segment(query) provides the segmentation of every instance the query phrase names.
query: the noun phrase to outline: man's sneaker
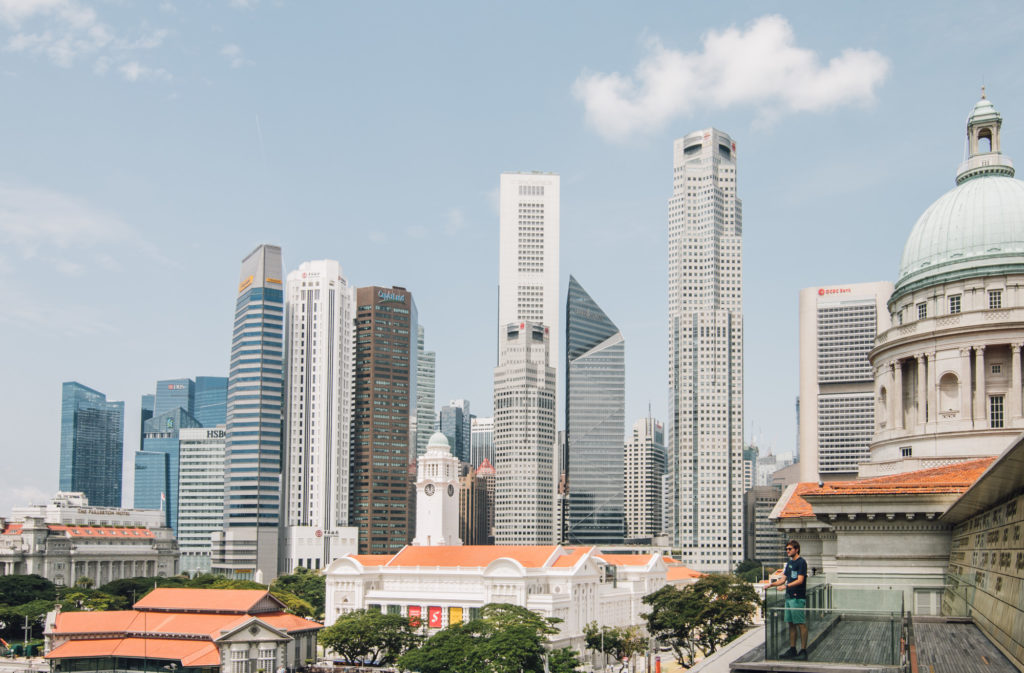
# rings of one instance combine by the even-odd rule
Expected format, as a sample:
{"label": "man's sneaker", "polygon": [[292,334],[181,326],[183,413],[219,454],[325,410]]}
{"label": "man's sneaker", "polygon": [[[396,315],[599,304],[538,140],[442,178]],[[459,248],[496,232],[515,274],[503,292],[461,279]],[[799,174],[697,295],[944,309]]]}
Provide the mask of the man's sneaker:
{"label": "man's sneaker", "polygon": [[789,649],[779,655],[779,659],[793,659],[797,656],[797,652],[794,646],[789,648]]}
{"label": "man's sneaker", "polygon": [[797,653],[795,654],[794,659],[798,660],[802,660],[806,661],[808,659],[808,655],[806,649],[802,649]]}

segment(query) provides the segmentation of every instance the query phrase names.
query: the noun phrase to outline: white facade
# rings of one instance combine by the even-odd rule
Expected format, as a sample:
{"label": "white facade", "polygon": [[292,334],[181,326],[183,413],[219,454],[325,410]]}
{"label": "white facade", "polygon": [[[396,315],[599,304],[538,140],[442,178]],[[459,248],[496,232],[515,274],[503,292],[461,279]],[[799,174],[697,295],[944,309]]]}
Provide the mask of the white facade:
{"label": "white facade", "polygon": [[211,535],[223,528],[225,426],[219,425],[212,428],[181,428],[179,435],[179,490],[178,541],[181,554],[180,567],[183,572],[196,573],[207,573],[211,571]]}
{"label": "white facade", "polygon": [[742,487],[743,407],[742,226],[741,203],[736,193],[737,171],[735,142],[724,132],[711,128],[689,134],[674,143],[673,194],[669,201],[669,384],[670,434],[668,454],[670,472],[674,475],[675,507],[673,542],[682,549],[682,562],[696,570],[729,572],[743,557],[743,491]]}
{"label": "white facade", "polygon": [[458,535],[459,525],[459,499],[460,495],[459,460],[451,454],[447,438],[443,433],[437,432],[432,435],[428,443],[426,452],[418,459],[416,489],[416,535],[412,544],[420,546],[457,546],[463,544]]}
{"label": "white facade", "polygon": [[470,464],[477,468],[485,460],[493,464],[494,458],[494,421],[493,417],[482,418],[478,417],[471,417],[471,433]]}
{"label": "white facade", "polygon": [[631,439],[624,444],[624,491],[625,539],[646,538],[660,535],[662,531],[662,479],[666,470],[664,435],[664,423],[651,417],[638,419],[633,426]]}
{"label": "white facade", "polygon": [[816,482],[820,479],[855,477],[858,464],[868,459],[868,449],[874,430],[874,406],[873,373],[868,356],[877,334],[889,328],[889,315],[885,305],[894,288],[890,281],[841,285],[819,286],[802,289],[799,295],[799,393],[803,406],[799,419],[800,481]]}
{"label": "white facade", "polygon": [[502,336],[498,367],[494,371],[494,435],[496,482],[495,505],[495,536],[497,544],[551,544],[554,540],[555,471],[553,462],[556,437],[555,371],[549,361],[550,329],[538,323],[518,322],[506,326]]}
{"label": "white facade", "polygon": [[425,351],[425,340],[424,329],[423,325],[417,325],[416,391],[416,403],[415,416],[410,417],[410,438],[414,438],[415,450],[410,455],[417,456],[426,451],[426,446],[434,430],[437,417],[435,410],[436,388],[436,351]]}
{"label": "white facade", "polygon": [[[499,355],[506,325],[528,320],[544,325],[549,329],[551,343],[556,348],[560,342],[559,315],[560,175],[543,172],[507,172],[500,175],[499,204],[499,296],[498,319]],[[558,351],[551,353],[550,365],[557,370]]]}
{"label": "white facade", "polygon": [[284,420],[283,510],[284,538],[281,569],[289,573],[294,567],[324,568],[333,559],[350,550],[341,543],[349,534],[340,530],[349,523],[350,429],[352,420],[354,373],[354,293],[336,260],[303,262],[298,269],[288,274],[285,301],[286,319],[286,370]]}

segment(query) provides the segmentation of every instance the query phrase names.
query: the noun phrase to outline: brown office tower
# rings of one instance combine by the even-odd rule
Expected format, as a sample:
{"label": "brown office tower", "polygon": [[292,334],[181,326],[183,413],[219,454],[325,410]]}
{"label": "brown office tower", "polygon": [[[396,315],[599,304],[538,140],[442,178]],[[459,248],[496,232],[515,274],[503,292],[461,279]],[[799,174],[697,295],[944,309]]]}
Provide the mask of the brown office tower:
{"label": "brown office tower", "polygon": [[415,409],[416,335],[417,318],[415,304],[410,293],[401,287],[386,288],[374,286],[357,288],[355,379],[355,398],[352,439],[352,525],[359,528],[359,554],[395,553],[408,543],[412,521],[409,510],[409,425],[410,409]]}
{"label": "brown office tower", "polygon": [[488,535],[488,502],[487,483],[484,476],[471,466],[468,466],[468,472],[460,478],[460,501],[459,536],[465,545],[484,545],[489,544]]}

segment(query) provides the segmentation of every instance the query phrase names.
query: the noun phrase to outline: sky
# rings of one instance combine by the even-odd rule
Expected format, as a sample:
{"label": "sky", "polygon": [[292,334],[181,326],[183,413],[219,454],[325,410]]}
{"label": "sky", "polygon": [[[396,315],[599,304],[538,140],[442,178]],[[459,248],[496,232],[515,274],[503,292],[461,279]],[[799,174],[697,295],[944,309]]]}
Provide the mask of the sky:
{"label": "sky", "polygon": [[964,148],[964,122],[983,85],[1004,118],[1003,149],[1024,159],[1022,8],[1015,2],[718,3],[500,2],[283,3],[252,0],[171,2],[0,0],[0,381],[0,516],[16,504],[44,501],[57,490],[61,381],[76,380],[126,403],[126,504],[131,504],[132,455],[138,445],[139,398],[163,378],[226,375],[240,260],[261,242],[282,246],[286,272],[311,259],[337,259],[352,285],[402,285],[412,293],[437,363],[437,403],[464,397],[477,415],[490,415],[495,352],[498,242],[497,189],[501,171],[540,170],[561,174],[561,295],[572,273],[624,333],[627,353],[627,427],[649,411],[663,420],[667,406],[667,200],[671,192],[672,139],[714,125],[737,140],[737,190],[744,207],[745,438],[777,453],[793,452],[796,440],[797,300],[801,287],[896,279],[902,247],[917,217],[953,183]]}

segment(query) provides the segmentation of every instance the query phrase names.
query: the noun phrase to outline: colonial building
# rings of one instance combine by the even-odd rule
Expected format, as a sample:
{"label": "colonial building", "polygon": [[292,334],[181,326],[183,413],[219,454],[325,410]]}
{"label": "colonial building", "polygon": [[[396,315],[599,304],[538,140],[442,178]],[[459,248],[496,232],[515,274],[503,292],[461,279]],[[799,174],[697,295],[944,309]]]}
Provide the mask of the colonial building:
{"label": "colonial building", "polygon": [[119,578],[170,576],[178,574],[179,551],[172,530],[164,525],[165,514],[157,510],[140,510],[89,506],[84,493],[58,493],[49,504],[13,508],[11,519],[0,518],[0,575],[21,574],[38,574],[59,585],[70,586],[86,576],[96,587]]}
{"label": "colonial building", "polygon": [[282,667],[293,670],[316,656],[316,635],[323,625],[285,612],[285,606],[267,591],[157,588],[135,603],[132,610],[99,612],[49,613],[46,624],[46,656],[55,670],[108,672],[130,670],[182,669],[205,673],[244,673],[261,670],[271,673]]}

